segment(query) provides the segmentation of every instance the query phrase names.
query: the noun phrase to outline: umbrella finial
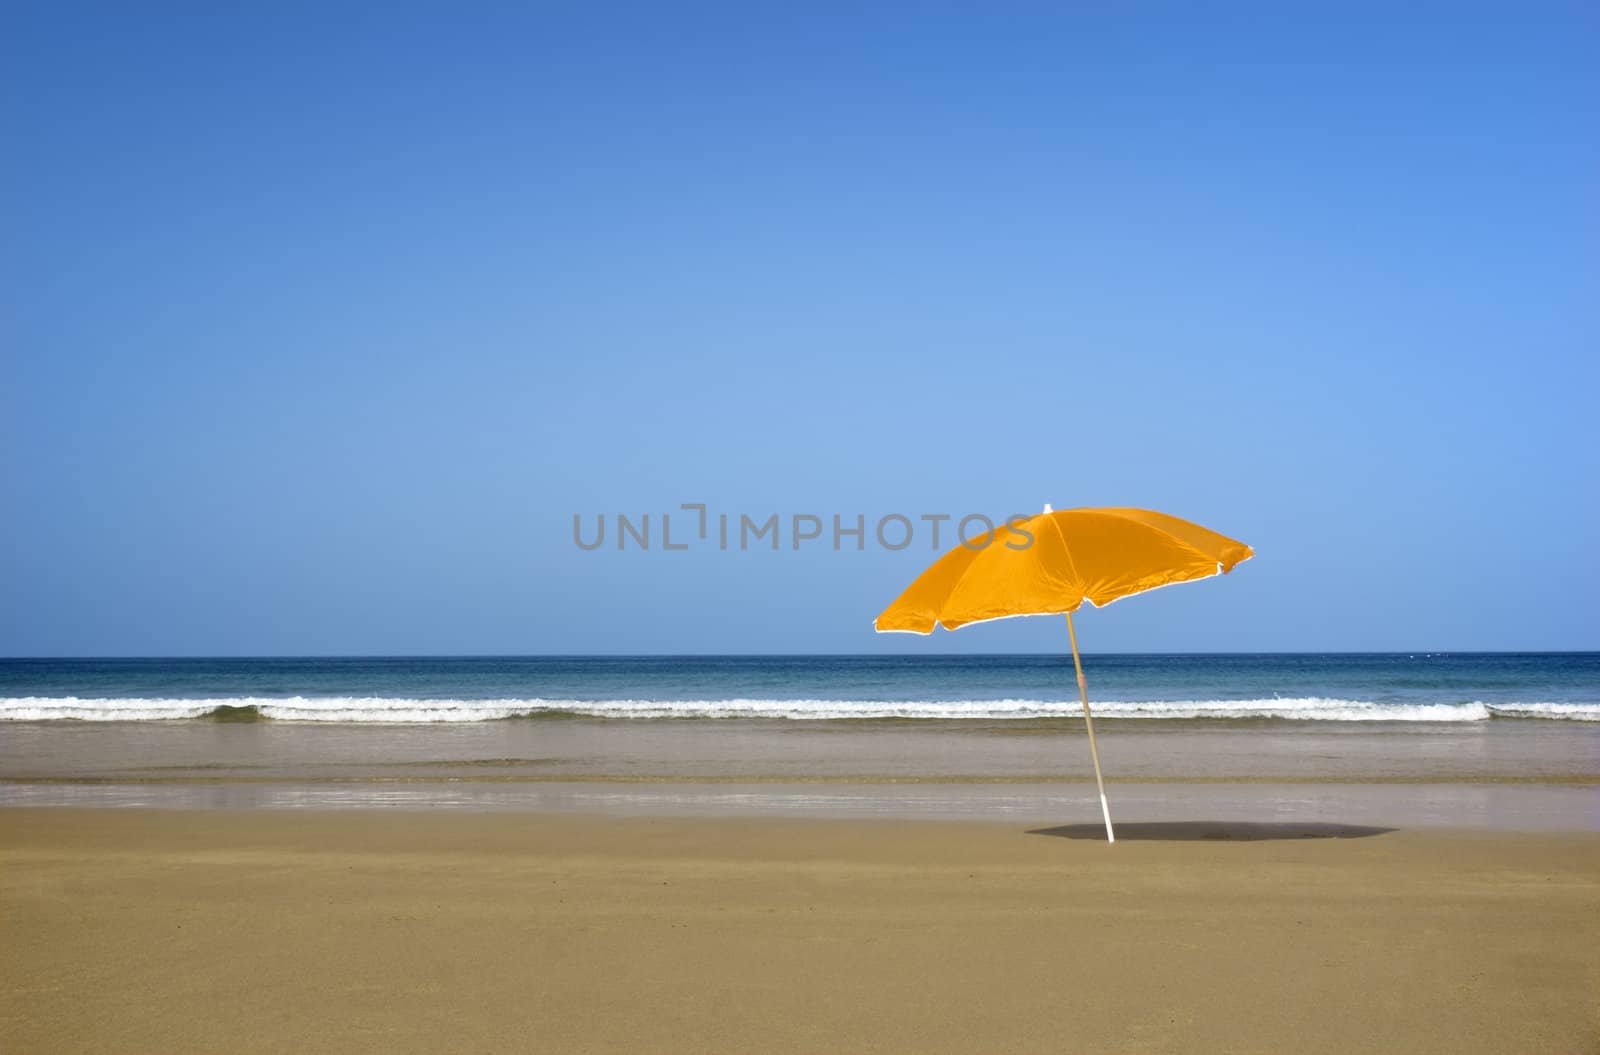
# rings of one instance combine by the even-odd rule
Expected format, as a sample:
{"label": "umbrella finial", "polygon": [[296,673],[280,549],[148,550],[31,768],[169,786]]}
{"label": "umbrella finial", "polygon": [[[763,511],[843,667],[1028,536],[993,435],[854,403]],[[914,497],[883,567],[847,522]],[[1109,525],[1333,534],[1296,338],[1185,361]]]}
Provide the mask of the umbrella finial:
{"label": "umbrella finial", "polygon": [[1053,507],[1049,502],[1044,505],[1043,513],[1041,515],[1045,514],[1049,514],[1054,512]]}

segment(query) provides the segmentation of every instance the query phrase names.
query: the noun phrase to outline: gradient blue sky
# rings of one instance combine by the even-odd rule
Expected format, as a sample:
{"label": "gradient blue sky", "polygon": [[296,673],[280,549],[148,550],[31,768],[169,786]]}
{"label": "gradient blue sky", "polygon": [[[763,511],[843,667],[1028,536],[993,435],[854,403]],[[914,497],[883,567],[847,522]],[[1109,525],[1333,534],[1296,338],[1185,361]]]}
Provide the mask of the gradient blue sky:
{"label": "gradient blue sky", "polygon": [[1600,647],[1600,432],[1595,423],[1600,327],[1600,9],[1593,5],[877,5],[399,5],[365,7],[9,4],[0,13],[0,356],[0,655],[1051,650],[1066,645],[1059,620],[1014,620],[927,639],[872,634],[869,621],[934,555],[927,549],[580,553],[572,543],[572,514],[656,513],[696,500],[735,514],[1031,513],[1041,506],[1128,504],[1168,510],[1251,542],[1260,556],[1228,577],[1132,599],[1079,621],[1086,650],[1590,649]]}

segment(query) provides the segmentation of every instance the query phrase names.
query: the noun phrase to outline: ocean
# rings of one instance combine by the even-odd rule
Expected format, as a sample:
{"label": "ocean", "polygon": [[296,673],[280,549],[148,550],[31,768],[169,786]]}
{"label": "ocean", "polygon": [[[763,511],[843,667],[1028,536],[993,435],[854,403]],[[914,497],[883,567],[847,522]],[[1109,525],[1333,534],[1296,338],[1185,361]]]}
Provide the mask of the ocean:
{"label": "ocean", "polygon": [[[1071,656],[1053,655],[730,656],[59,659],[0,659],[0,721],[162,721],[193,720],[409,724],[454,723],[571,716],[604,719],[679,719],[892,720],[937,722],[1080,719]],[[1095,716],[1144,722],[1473,723],[1494,720],[1600,722],[1600,653],[1413,653],[1369,654],[1088,655],[1084,659]]]}
{"label": "ocean", "polygon": [[[372,808],[564,811],[586,813],[1013,818],[1042,820],[1095,813],[1093,774],[1070,655],[900,656],[37,659],[0,660],[0,806],[100,806],[166,808]],[[1089,655],[1084,665],[1115,811],[1129,819],[1186,817],[1600,830],[1600,654],[1405,654]]]}

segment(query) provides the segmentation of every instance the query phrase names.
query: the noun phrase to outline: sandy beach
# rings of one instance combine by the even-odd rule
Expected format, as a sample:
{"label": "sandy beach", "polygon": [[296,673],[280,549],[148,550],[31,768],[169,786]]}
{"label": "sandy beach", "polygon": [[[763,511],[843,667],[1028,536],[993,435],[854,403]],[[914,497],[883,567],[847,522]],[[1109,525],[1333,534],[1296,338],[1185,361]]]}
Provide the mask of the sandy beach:
{"label": "sandy beach", "polygon": [[1129,824],[1115,848],[1085,837],[1093,825],[1039,830],[1004,823],[592,817],[532,813],[187,811],[14,809],[0,811],[0,899],[6,955],[0,958],[0,1042],[6,1052],[441,1051],[1593,1052],[1600,1049],[1600,837],[1203,823]]}

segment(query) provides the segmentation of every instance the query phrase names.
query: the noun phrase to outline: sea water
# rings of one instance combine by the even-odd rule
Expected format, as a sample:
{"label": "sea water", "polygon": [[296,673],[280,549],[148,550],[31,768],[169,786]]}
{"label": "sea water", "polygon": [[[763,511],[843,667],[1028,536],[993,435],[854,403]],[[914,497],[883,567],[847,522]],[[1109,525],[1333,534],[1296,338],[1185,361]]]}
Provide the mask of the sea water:
{"label": "sea water", "polygon": [[[68,659],[0,659],[0,722],[203,720],[350,723],[456,723],[572,715],[609,719],[899,720],[936,722],[1073,719],[1081,713],[1070,655],[723,656]],[[1155,722],[1473,723],[1489,721],[1600,722],[1600,653],[1416,653],[1368,654],[1088,655],[1083,662],[1096,717]]]}

